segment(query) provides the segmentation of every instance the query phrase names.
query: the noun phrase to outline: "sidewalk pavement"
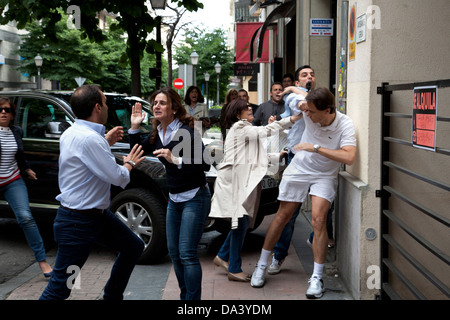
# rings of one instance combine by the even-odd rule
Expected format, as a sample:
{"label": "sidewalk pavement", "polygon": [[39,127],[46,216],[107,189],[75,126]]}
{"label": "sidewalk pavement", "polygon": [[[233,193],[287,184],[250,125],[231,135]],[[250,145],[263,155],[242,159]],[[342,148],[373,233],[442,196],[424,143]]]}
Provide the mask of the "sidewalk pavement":
{"label": "sidewalk pavement", "polygon": [[[308,280],[311,274],[313,261],[311,248],[306,244],[306,240],[311,230],[311,226],[308,222],[307,214],[300,214],[297,219],[292,243],[289,250],[289,254],[282,266],[282,271],[277,275],[266,275],[266,285],[262,288],[252,288],[249,283],[229,281],[225,272],[222,268],[215,266],[212,262],[223,240],[223,236],[216,232],[205,233],[200,243],[199,254],[203,272],[202,291],[202,300],[306,300],[305,293],[308,287]],[[157,265],[136,265],[124,295],[124,300],[179,300],[178,284],[169,257]],[[68,300],[94,300],[102,297],[103,288],[107,281],[115,258],[112,252],[100,249],[96,249],[90,256],[81,271],[79,289],[74,288]],[[41,274],[37,262],[16,277],[0,286],[0,300],[37,300],[45,288],[48,282]],[[266,229],[275,215],[271,215],[265,218],[261,226],[247,237],[242,251],[243,271],[251,275],[258,259],[263,242]],[[328,261],[325,266],[324,275],[324,280],[326,291],[321,300],[353,300],[341,282],[334,264],[334,249],[329,249]],[[48,260],[50,264],[54,263],[56,251],[52,250],[48,254]]]}

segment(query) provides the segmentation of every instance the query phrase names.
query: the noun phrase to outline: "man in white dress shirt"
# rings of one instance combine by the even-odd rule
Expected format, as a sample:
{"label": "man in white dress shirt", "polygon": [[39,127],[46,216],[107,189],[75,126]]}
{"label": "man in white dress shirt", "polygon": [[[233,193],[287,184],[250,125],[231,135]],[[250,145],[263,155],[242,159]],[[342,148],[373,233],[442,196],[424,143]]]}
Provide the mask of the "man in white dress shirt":
{"label": "man in white dress shirt", "polygon": [[116,127],[105,134],[105,125],[108,115],[107,99],[97,86],[85,85],[78,88],[71,97],[71,107],[77,118],[72,126],[63,133],[60,139],[59,173],[58,178],[61,192],[56,198],[60,203],[54,223],[54,237],[58,247],[55,265],[48,284],[39,300],[61,300],[69,297],[73,286],[70,279],[75,279],[86,261],[96,241],[100,241],[118,252],[110,277],[105,287],[103,299],[108,300],[122,300],[124,291],[134,267],[144,248],[144,243],[122,222],[109,209],[111,183],[124,188],[130,182],[130,171],[143,160],[141,147],[135,146],[128,155],[123,157],[124,166],[118,165],[109,147],[122,138],[124,128]]}

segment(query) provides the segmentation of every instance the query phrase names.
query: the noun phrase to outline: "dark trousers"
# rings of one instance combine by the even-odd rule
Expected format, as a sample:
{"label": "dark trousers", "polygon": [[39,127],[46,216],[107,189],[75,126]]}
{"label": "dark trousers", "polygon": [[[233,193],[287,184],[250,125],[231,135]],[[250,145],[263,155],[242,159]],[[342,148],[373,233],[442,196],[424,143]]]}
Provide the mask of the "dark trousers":
{"label": "dark trousers", "polygon": [[[56,261],[49,283],[41,296],[39,300],[60,300],[69,298],[77,272],[81,270],[96,242],[106,245],[119,253],[113,266],[110,277],[104,289],[104,299],[123,300],[123,293],[128,283],[129,278],[144,248],[144,243],[123,223],[108,209],[101,213],[80,213],[59,207],[54,224],[54,236],[58,247]],[[83,275],[81,271],[80,285],[83,286]]]}

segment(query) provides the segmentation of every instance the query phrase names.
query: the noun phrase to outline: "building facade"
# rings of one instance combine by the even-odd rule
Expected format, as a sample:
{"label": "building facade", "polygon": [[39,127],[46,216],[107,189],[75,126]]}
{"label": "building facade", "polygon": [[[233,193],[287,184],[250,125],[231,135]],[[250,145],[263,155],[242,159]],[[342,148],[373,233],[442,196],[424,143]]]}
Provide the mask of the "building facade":
{"label": "building facade", "polygon": [[[428,2],[403,0],[316,0],[264,1],[249,2],[249,11],[257,15],[269,34],[266,44],[269,51],[269,62],[260,64],[257,76],[257,103],[266,102],[271,82],[281,80],[280,75],[289,72],[294,73],[297,67],[309,63],[315,70],[318,86],[328,87],[335,95],[337,108],[351,117],[356,127],[358,144],[358,155],[354,165],[345,167],[340,171],[336,213],[336,257],[341,277],[355,299],[397,298],[406,299],[420,298],[445,299],[450,296],[450,280],[448,276],[450,261],[450,214],[447,209],[450,204],[449,190],[450,170],[448,133],[450,89],[446,80],[450,78],[449,54],[450,39],[436,30],[450,30],[450,13],[447,0],[432,0]],[[412,130],[414,124],[413,99],[415,88],[422,86],[436,87],[438,110],[433,119],[437,119],[435,130],[430,132],[435,137],[436,145],[434,149],[417,148]],[[258,47],[264,40],[260,34],[256,34],[249,44],[253,62],[258,63]],[[385,99],[396,112],[383,112],[382,103]],[[386,126],[385,115],[395,118]],[[385,136],[388,130],[401,138]],[[389,180],[390,186],[385,185],[381,178]],[[413,176],[421,181],[410,181]]]}
{"label": "building facade", "polygon": [[15,28],[15,23],[8,23],[10,24],[0,26],[0,90],[4,90],[24,88],[36,88],[36,84],[30,82],[27,76],[22,74],[16,68],[20,62],[20,57],[15,52],[20,44],[20,36],[24,32]]}

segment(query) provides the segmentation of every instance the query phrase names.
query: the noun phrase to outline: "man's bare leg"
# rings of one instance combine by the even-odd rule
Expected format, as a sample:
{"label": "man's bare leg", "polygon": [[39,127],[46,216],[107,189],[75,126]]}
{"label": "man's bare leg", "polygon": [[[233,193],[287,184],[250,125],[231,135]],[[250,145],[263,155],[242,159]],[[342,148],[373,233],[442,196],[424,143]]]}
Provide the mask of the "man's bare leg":
{"label": "man's bare leg", "polygon": [[274,219],[271,223],[266,233],[265,239],[259,260],[252,276],[251,286],[256,287],[262,287],[265,281],[264,278],[265,269],[266,269],[269,257],[275,245],[279,239],[281,235],[284,228],[291,218],[295,210],[299,204],[298,202],[287,202],[281,201],[279,208]]}
{"label": "man's bare leg", "polygon": [[310,280],[311,284],[306,293],[307,298],[320,298],[323,294],[324,290],[322,278],[323,269],[327,254],[328,234],[326,228],[326,220],[328,211],[330,207],[330,202],[323,198],[315,196],[311,196],[312,206],[312,224],[314,233],[314,237],[312,246],[314,258],[314,269],[313,274]]}
{"label": "man's bare leg", "polygon": [[328,235],[326,228],[326,223],[328,211],[330,207],[330,202],[323,198],[315,196],[311,196],[312,206],[312,225],[314,233],[314,237],[312,246],[313,250],[314,258],[314,262],[321,264],[325,263],[326,255],[327,253]]}
{"label": "man's bare leg", "polygon": [[284,228],[291,218],[295,210],[299,204],[298,202],[289,202],[281,201],[279,208],[274,219],[269,226],[267,230],[263,246],[263,249],[267,250],[272,251],[274,247],[278,241],[282,233]]}

